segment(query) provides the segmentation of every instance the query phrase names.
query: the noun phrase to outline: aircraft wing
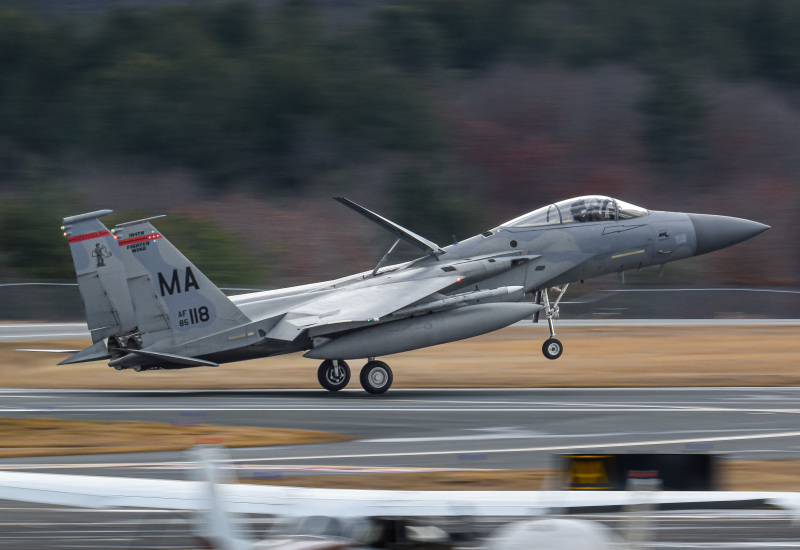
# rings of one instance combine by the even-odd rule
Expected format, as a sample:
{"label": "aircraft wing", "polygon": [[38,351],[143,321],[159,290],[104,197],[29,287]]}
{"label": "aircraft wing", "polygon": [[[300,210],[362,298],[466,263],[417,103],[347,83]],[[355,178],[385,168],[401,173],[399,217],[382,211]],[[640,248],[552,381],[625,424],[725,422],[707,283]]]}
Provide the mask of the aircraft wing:
{"label": "aircraft wing", "polygon": [[[401,491],[322,489],[237,484],[220,484],[218,496],[230,512],[304,517],[316,515],[335,517],[486,517],[528,517],[554,510],[603,507],[627,506],[642,503],[642,493],[630,491]],[[0,472],[0,499],[88,508],[114,508],[121,507],[181,510],[200,510],[206,507],[205,486],[202,482],[172,480],[10,472]],[[664,492],[647,493],[646,502],[658,505],[673,505],[685,508],[722,506],[738,503],[743,505],[768,504],[796,511],[800,508],[800,494],[775,492]]]}
{"label": "aircraft wing", "polygon": [[324,293],[319,299],[306,302],[291,309],[277,325],[268,333],[268,337],[290,341],[295,339],[302,331],[314,327],[348,323],[367,323],[377,321],[381,318],[458,282],[458,276],[443,276],[433,278],[382,282],[377,284],[348,287]]}

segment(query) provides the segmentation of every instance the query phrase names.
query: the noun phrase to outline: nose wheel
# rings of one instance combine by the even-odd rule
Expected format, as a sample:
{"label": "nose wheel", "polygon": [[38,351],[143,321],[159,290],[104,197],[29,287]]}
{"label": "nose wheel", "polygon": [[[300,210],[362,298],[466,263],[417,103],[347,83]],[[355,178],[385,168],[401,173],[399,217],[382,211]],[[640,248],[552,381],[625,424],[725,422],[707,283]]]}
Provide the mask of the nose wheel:
{"label": "nose wheel", "polygon": [[542,347],[542,351],[544,355],[547,359],[553,360],[558,359],[561,355],[563,351],[563,345],[558,339],[550,338],[544,342]]}
{"label": "nose wheel", "polygon": [[351,376],[350,368],[346,362],[342,360],[324,360],[318,368],[318,381],[323,388],[333,392],[338,391],[346,387],[350,380]]}
{"label": "nose wheel", "polygon": [[[545,288],[537,295],[537,301],[543,305],[543,311],[547,320],[550,334],[550,336],[544,343],[542,347],[542,352],[546,359],[553,360],[557,359],[563,354],[563,345],[560,340],[556,339],[555,326],[555,322],[559,317],[559,303],[568,289],[569,283],[549,289]],[[548,289],[557,292],[557,297],[553,303],[549,300]],[[538,322],[538,312],[533,320]]]}
{"label": "nose wheel", "polygon": [[393,375],[391,370],[386,362],[375,360],[370,360],[362,369],[360,373],[360,382],[363,388],[370,394],[383,394],[390,388],[393,381]]}

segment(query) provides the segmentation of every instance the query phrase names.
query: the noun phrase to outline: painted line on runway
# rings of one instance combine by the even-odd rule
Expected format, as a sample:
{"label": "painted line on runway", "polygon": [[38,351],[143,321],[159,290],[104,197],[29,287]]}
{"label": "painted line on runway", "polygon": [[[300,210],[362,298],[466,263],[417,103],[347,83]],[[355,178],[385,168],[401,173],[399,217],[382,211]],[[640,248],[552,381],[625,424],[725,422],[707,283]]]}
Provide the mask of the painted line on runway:
{"label": "painted line on runway", "polygon": [[[542,432],[519,432],[500,430],[496,433],[483,435],[464,435],[432,437],[385,438],[356,440],[357,443],[412,443],[491,440],[536,439],[549,439],[615,437],[638,435],[646,435],[653,432],[640,432],[636,431],[614,432],[574,433],[557,434]],[[751,429],[740,429],[732,428],[719,430],[708,429],[700,430],[675,430],[659,431],[660,435],[664,436],[668,434],[696,434],[712,432],[718,433],[725,432],[751,432]],[[769,428],[761,432],[782,432],[781,428]],[[484,428],[480,430],[488,430],[491,428]]]}
{"label": "painted line on runway", "polygon": [[[697,443],[715,443],[800,437],[800,431],[776,433],[669,439],[627,442],[606,442],[594,444],[548,445],[544,446],[496,449],[483,449],[374,453],[291,456],[228,459],[229,463],[234,464],[258,462],[274,462],[308,460],[330,460],[376,458],[392,458],[418,456],[440,456],[481,453],[486,454],[495,454],[537,452],[606,450],[617,448],[626,448]],[[172,461],[168,462],[147,462],[84,464],[52,464],[0,465],[0,469],[14,470],[27,469],[75,469],[98,468],[121,468],[170,465],[177,466],[185,466],[189,463],[183,461]]]}
{"label": "painted line on runway", "polygon": [[[800,437],[800,431],[787,432],[750,434],[707,437],[682,438],[624,442],[606,442],[591,444],[550,445],[527,447],[492,449],[479,449],[374,453],[265,457],[228,459],[230,464],[308,460],[325,460],[427,456],[440,456],[481,453],[488,454],[583,450],[605,450],[614,448],[638,447],[700,443],[712,443],[774,439]],[[185,461],[170,461],[166,462],[141,462],[58,464],[53,463],[29,464],[0,464],[0,470],[59,469],[158,467],[185,468],[193,464]]]}
{"label": "painted line on runway", "polygon": [[[394,388],[388,398],[404,393],[436,393],[440,392],[463,393],[494,392],[522,393],[527,392],[620,392],[624,393],[661,391],[666,392],[728,391],[733,392],[761,391],[771,393],[800,392],[800,386],[687,386],[649,386],[645,387],[494,387],[468,388]],[[318,387],[306,388],[218,388],[171,389],[91,388],[56,389],[50,388],[0,388],[0,393],[31,392],[63,394],[73,394],[96,393],[141,395],[158,394],[172,394],[191,395],[209,393],[215,394],[224,393],[236,394],[245,393],[276,393],[297,394],[311,391],[320,395],[319,399],[337,398],[341,396],[358,395],[363,396],[363,391],[359,389],[345,389],[332,395],[323,391]]]}
{"label": "painted line on runway", "polygon": [[[689,392],[745,392],[760,391],[778,395],[786,393],[800,393],[800,386],[690,386],[592,387],[540,387],[532,386],[523,388],[490,387],[476,388],[395,388],[385,399],[395,402],[401,399],[394,399],[398,394],[411,393],[479,393],[483,392],[504,393],[517,393],[540,392],[544,393],[575,392],[612,392],[617,393],[662,392],[676,393]],[[169,394],[191,396],[199,394],[304,394],[311,392],[318,394],[308,399],[340,399],[344,401],[350,401],[349,397],[355,395],[361,400],[376,399],[365,395],[362,389],[345,389],[333,394],[323,391],[317,386],[307,388],[206,388],[144,389],[122,388],[0,388],[0,395],[22,392],[64,394],[103,394],[150,395]],[[303,395],[297,399],[307,397]]]}
{"label": "painted line on runway", "polygon": [[[476,441],[499,440],[522,439],[533,439],[553,437],[553,434],[539,433],[499,433],[495,434],[473,435],[464,435],[433,437],[393,438],[382,438],[358,440],[359,443],[413,443],[436,442],[461,441]],[[557,437],[570,436],[568,435],[561,435]]]}
{"label": "painted line on runway", "polygon": [[0,413],[108,413],[131,412],[288,412],[344,412],[389,413],[417,412],[422,413],[463,413],[467,412],[500,413],[520,412],[543,413],[547,412],[565,413],[607,412],[611,413],[635,411],[645,413],[708,413],[731,412],[756,414],[800,414],[800,409],[754,409],[720,408],[716,409],[704,408],[649,408],[633,409],[619,406],[589,408],[583,407],[512,407],[479,409],[473,408],[285,408],[250,407],[246,408],[82,408],[32,407],[28,408],[10,407],[5,408],[0,405]]}
{"label": "painted line on runway", "polygon": [[75,408],[65,407],[0,407],[0,413],[108,413],[131,412],[301,412],[343,412],[388,413],[413,412],[428,413],[459,413],[480,411],[486,413],[533,412],[578,413],[593,412],[628,412],[635,411],[643,413],[710,413],[729,412],[753,414],[800,414],[800,409],[768,409],[721,407],[711,407],[627,406],[621,405],[601,406],[562,406],[556,404],[550,407],[496,407],[488,408],[462,407],[292,407],[139,407],[134,408],[128,407]]}
{"label": "painted line on runway", "polygon": [[792,431],[769,434],[757,434],[675,439],[639,441],[633,442],[607,442],[595,444],[567,445],[551,445],[547,446],[495,449],[479,449],[405,452],[393,453],[373,453],[330,455],[313,455],[290,457],[270,457],[234,459],[230,461],[234,463],[263,461],[268,462],[306,460],[321,460],[367,458],[383,458],[417,456],[434,456],[482,453],[487,454],[495,454],[533,452],[562,451],[635,447],[697,443],[712,443],[757,440],[800,437],[800,431]]}
{"label": "painted line on runway", "polygon": [[654,542],[648,543],[648,548],[675,548],[684,550],[689,549],[726,549],[730,550],[735,549],[743,550],[750,549],[758,550],[769,549],[787,549],[800,548],[800,542],[790,541],[771,542],[765,541],[741,542],[682,542]]}
{"label": "painted line on runway", "polygon": [[[547,407],[557,410],[564,410],[558,407],[568,406],[572,407],[599,408],[612,406],[634,410],[669,409],[678,409],[694,411],[707,411],[718,412],[741,411],[748,410],[736,407],[685,405],[680,404],[672,405],[665,402],[636,402],[607,404],[603,403],[559,402],[537,401],[527,401],[523,403],[515,401],[499,401],[461,400],[410,399],[406,400],[394,400],[393,403],[401,402],[405,403],[430,404],[440,404],[460,406],[475,405],[503,405],[510,406],[517,405]],[[793,411],[800,411],[800,409],[753,409],[752,412],[774,412],[778,410]],[[773,399],[762,399],[771,401]]]}

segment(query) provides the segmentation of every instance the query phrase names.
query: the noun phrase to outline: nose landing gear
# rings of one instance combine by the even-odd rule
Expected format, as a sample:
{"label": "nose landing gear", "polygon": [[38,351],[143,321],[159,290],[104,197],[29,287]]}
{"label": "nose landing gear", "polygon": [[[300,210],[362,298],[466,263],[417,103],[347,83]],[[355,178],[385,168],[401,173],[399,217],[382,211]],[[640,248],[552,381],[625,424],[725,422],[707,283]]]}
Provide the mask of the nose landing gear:
{"label": "nose landing gear", "polygon": [[542,350],[543,354],[547,359],[554,360],[560,357],[563,352],[563,345],[558,339],[554,338],[549,338],[543,343]]}
{"label": "nose landing gear", "polygon": [[[543,305],[543,310],[548,323],[550,336],[544,343],[542,347],[543,354],[547,359],[554,360],[559,358],[563,352],[563,345],[556,337],[554,321],[559,318],[559,303],[568,289],[569,283],[564,285],[543,289],[539,294],[537,301]],[[551,303],[548,294],[548,290],[552,290],[558,294],[555,301]],[[538,313],[534,320],[538,322]]]}

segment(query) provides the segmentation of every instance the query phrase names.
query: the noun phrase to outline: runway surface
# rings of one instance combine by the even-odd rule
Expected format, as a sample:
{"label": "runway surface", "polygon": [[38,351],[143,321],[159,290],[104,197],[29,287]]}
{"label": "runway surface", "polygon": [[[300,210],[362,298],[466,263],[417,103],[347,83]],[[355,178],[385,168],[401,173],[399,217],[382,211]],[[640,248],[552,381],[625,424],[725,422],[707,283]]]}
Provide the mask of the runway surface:
{"label": "runway surface", "polygon": [[[450,468],[454,467],[531,468],[551,466],[553,454],[589,451],[648,452],[712,452],[736,460],[791,458],[800,457],[800,388],[685,388],[677,389],[502,389],[480,390],[396,390],[376,398],[354,389],[333,394],[320,390],[150,391],[98,390],[0,390],[0,412],[1,416],[115,420],[146,420],[162,422],[260,426],[335,431],[355,436],[355,441],[329,444],[233,450],[233,458],[239,465],[274,467],[399,467]],[[59,458],[59,464],[181,461],[179,453]],[[47,459],[27,459],[26,463],[47,463]],[[14,460],[1,460],[0,466],[18,463]]]}
{"label": "runway surface", "polygon": [[[558,327],[628,327],[702,326],[800,326],[800,319],[727,318],[723,319],[621,319],[605,318],[603,319],[562,319],[558,321]],[[0,324],[0,342],[6,342],[41,340],[57,340],[89,338],[90,334],[85,323],[14,323],[12,324]],[[545,322],[534,324],[527,320],[513,324],[514,327],[525,327],[534,328],[546,326]]]}
{"label": "runway surface", "polygon": [[[191,536],[193,518],[189,515],[155,510],[90,510],[39,506],[0,501],[0,548],[32,548],[44,550],[85,549],[91,548],[113,549],[162,550],[198,547]],[[800,528],[792,524],[792,518],[782,511],[752,511],[656,513],[647,516],[651,526],[651,541],[644,546],[651,549],[689,549],[696,548],[724,550],[800,549]],[[250,517],[246,527],[250,533],[265,536],[271,527],[270,519]],[[571,517],[598,520],[614,528],[619,528],[624,520],[618,516],[592,515]],[[487,534],[494,525],[477,523],[472,526],[478,533]]]}
{"label": "runway surface", "polygon": [[[535,468],[552,466],[554,454],[581,452],[708,452],[733,460],[798,458],[800,448],[800,388],[758,388],[638,389],[543,389],[395,390],[378,398],[353,389],[334,394],[319,390],[167,391],[0,389],[0,417],[44,417],[264,426],[335,431],[353,435],[353,442],[231,450],[233,463],[241,477],[286,476],[313,473],[324,475],[382,470]],[[15,503],[0,503],[0,548],[192,548],[186,517],[158,512],[66,510]],[[704,512],[680,516],[658,515],[655,548],[800,548],[800,527],[793,526],[784,512],[749,512],[742,517]],[[184,478],[186,473],[181,452],[5,459],[0,468],[72,474]]]}

